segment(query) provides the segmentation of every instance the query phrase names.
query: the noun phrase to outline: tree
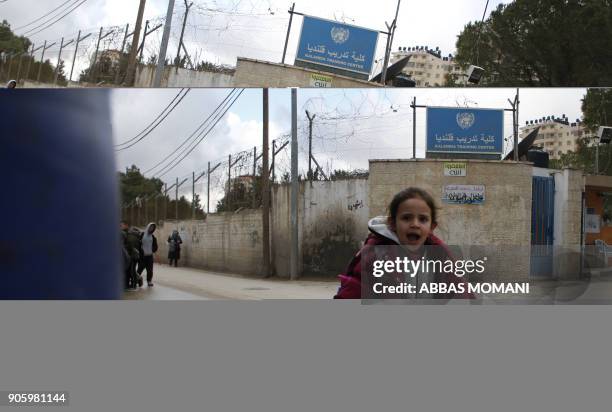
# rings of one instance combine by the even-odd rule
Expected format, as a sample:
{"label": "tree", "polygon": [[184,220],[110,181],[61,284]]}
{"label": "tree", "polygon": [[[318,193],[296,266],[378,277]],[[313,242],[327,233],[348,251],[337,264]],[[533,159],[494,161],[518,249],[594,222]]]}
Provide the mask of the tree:
{"label": "tree", "polygon": [[[123,80],[121,75],[125,76],[127,70],[127,66],[129,53],[121,53],[117,50],[104,50],[99,55],[95,64],[94,65],[84,69],[80,74],[80,80],[93,83],[98,83],[102,82],[113,85],[117,72],[119,72],[119,80]],[[90,73],[93,70],[94,75],[92,79]],[[118,58],[112,54],[114,53],[119,54]]]}
{"label": "tree", "polygon": [[[583,123],[588,131],[595,132],[600,125],[609,125],[608,122],[612,122],[612,89],[587,89],[587,93],[582,100]],[[551,167],[555,168],[570,167],[579,169],[591,174],[595,173],[595,160],[597,151],[592,138],[586,137],[578,140],[578,149],[574,152],[563,154],[559,160],[551,160]],[[598,163],[598,173],[608,175],[612,175],[612,149],[610,144],[600,144],[598,150],[599,154]]]}
{"label": "tree", "polygon": [[29,39],[23,36],[16,36],[12,31],[9,23],[4,19],[0,25],[0,52],[11,53],[15,53],[26,52],[30,47],[32,43]]}
{"label": "tree", "polygon": [[[35,60],[37,59],[27,54],[31,47],[32,43],[29,39],[23,36],[16,36],[12,31],[8,22],[4,19],[0,25],[0,53],[5,53],[5,59],[0,59],[0,78],[3,76],[8,77],[9,72],[16,79],[20,60],[21,60],[21,71],[18,76],[21,78],[36,79],[40,70],[40,81],[49,83],[54,82],[55,68],[48,59],[42,63]],[[58,81],[60,84],[65,85],[66,81],[63,71],[63,66],[60,62]],[[14,59],[6,58],[7,55],[15,55]],[[31,68],[26,74],[27,67]],[[16,54],[22,53],[18,58]]]}
{"label": "tree", "polygon": [[159,178],[146,178],[135,164],[129,168],[127,168],[125,173],[119,171],[120,193],[122,203],[132,203],[137,197],[161,195],[164,184]]}
{"label": "tree", "polygon": [[612,0],[516,0],[511,3],[499,5],[483,23],[477,22],[467,24],[458,37],[456,61],[464,68],[471,64],[479,65],[486,70],[488,85],[507,86],[588,86],[611,85],[612,79]]}
{"label": "tree", "polygon": [[597,89],[589,88],[582,101],[583,122],[588,129],[592,132],[594,132],[601,126],[612,126],[612,89]]}

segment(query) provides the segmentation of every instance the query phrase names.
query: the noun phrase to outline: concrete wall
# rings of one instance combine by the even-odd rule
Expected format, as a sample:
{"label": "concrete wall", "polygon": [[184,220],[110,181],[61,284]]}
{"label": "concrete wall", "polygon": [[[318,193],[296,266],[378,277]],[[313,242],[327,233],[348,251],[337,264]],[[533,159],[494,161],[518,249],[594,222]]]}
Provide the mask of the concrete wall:
{"label": "concrete wall", "polygon": [[[313,182],[311,187],[309,182],[300,182],[298,205],[298,224],[299,274],[305,276],[335,276],[343,271],[367,235],[367,223],[369,216],[367,194],[368,188],[367,179],[351,179],[329,182]],[[272,252],[274,254],[275,274],[281,277],[290,277],[290,185],[274,185],[272,199],[271,222]]]}
{"label": "concrete wall", "polygon": [[[178,73],[174,67],[166,67],[162,75],[161,83],[161,87],[233,87],[233,76],[228,74],[191,70],[179,68]],[[152,87],[154,78],[155,66],[137,66],[135,82],[135,87]]]}
{"label": "concrete wall", "polygon": [[158,257],[163,262],[167,262],[167,239],[174,229],[178,229],[183,241],[180,264],[185,266],[253,275],[261,274],[263,269],[262,254],[262,217],[261,210],[244,210],[237,213],[225,213],[210,214],[203,220],[173,222],[171,221],[162,222],[156,233],[159,245]]}
{"label": "concrete wall", "polygon": [[340,88],[373,87],[382,87],[379,84],[347,77],[285,64],[274,63],[239,57],[237,60],[236,72],[234,78],[234,87],[314,87],[311,83],[312,75],[321,75],[331,78],[331,83],[328,87]]}
{"label": "concrete wall", "polygon": [[[369,196],[370,212],[372,216],[385,215],[388,204],[396,193],[407,187],[416,186],[429,191],[441,208],[439,215],[439,227],[434,232],[449,245],[455,245],[464,257],[488,256],[488,280],[500,278],[516,280],[528,278],[530,270],[531,215],[532,169],[531,163],[469,160],[461,160],[467,163],[467,177],[444,177],[443,160],[419,159],[415,160],[370,160]],[[485,202],[481,205],[460,205],[442,204],[443,187],[451,184],[478,185],[485,185]]]}

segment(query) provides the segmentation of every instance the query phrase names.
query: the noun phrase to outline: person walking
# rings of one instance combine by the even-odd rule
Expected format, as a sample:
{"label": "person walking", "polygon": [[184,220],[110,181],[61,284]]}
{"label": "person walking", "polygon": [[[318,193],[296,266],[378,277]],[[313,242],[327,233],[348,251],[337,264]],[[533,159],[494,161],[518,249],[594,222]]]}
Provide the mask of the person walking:
{"label": "person walking", "polygon": [[168,244],[168,258],[169,264],[171,267],[174,260],[174,266],[177,267],[177,263],[180,258],[180,252],[182,240],[179,234],[178,230],[174,230],[167,240]]}
{"label": "person walking", "polygon": [[152,288],[153,284],[152,280],[153,274],[154,255],[157,251],[158,247],[157,240],[153,234],[156,229],[155,223],[151,222],[147,226],[141,237],[141,246],[142,248],[141,259],[139,263],[138,274],[141,275],[146,268],[147,274],[147,285]]}

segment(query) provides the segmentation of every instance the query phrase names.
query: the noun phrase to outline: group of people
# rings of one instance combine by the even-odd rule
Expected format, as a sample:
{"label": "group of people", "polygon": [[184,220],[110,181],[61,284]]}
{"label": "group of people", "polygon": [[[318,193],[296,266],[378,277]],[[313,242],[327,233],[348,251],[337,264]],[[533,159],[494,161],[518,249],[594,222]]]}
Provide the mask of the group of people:
{"label": "group of people", "polygon": [[[153,287],[153,277],[154,255],[158,249],[157,239],[154,233],[156,229],[156,224],[152,222],[148,224],[144,232],[142,232],[135,227],[131,227],[128,221],[122,220],[120,223],[122,242],[122,248],[126,290],[136,290],[144,284],[142,274],[146,269],[147,287]],[[176,267],[180,258],[180,247],[182,240],[177,230],[174,230],[172,234],[168,237],[168,258],[170,267],[174,261],[174,266]]]}

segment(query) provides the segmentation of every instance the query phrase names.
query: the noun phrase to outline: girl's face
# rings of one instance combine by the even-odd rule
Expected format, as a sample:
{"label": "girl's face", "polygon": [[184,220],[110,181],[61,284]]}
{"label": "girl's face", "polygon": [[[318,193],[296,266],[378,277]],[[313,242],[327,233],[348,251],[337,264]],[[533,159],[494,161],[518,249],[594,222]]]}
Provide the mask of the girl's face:
{"label": "girl's face", "polygon": [[409,250],[417,250],[424,244],[426,239],[435,228],[436,224],[432,222],[431,210],[427,203],[421,198],[412,198],[404,201],[399,205],[396,218],[394,222],[389,222],[392,230],[396,233],[401,244],[407,246]]}

